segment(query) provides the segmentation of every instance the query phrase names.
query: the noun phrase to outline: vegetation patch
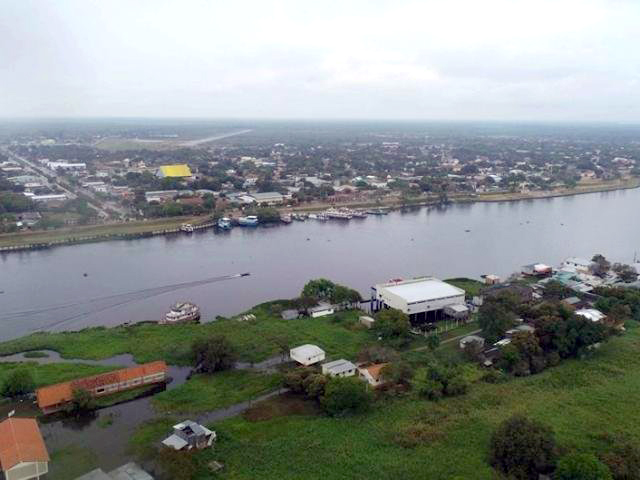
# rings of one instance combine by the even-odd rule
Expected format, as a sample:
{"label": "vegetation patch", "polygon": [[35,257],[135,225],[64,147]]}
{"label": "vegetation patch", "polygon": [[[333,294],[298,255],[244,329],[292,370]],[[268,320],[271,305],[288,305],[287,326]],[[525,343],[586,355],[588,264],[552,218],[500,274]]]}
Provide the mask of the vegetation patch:
{"label": "vegetation patch", "polygon": [[75,445],[73,445],[50,453],[50,470],[47,475],[47,479],[54,480],[68,480],[85,474],[98,467],[98,459],[96,455],[92,450]]}
{"label": "vegetation patch", "polygon": [[302,396],[288,393],[260,401],[244,412],[243,416],[247,421],[252,422],[264,421],[279,417],[295,415],[306,415],[308,416],[319,415],[321,411],[317,403]]}
{"label": "vegetation patch", "polygon": [[202,374],[196,375],[179,387],[155,395],[152,400],[152,404],[157,411],[165,413],[199,413],[226,407],[255,398],[274,390],[280,386],[281,380],[279,375],[269,375],[243,370],[230,370],[210,374]]}

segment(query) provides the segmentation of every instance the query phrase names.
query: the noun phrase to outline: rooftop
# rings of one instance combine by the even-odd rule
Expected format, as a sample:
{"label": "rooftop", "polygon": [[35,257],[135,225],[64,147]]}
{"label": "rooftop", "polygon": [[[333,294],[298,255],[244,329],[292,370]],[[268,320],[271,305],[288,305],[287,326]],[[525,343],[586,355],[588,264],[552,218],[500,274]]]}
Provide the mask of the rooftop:
{"label": "rooftop", "polygon": [[10,417],[0,423],[0,469],[6,471],[23,462],[49,462],[49,456],[43,439],[36,420],[31,418],[20,418]]}
{"label": "rooftop", "polygon": [[301,346],[293,348],[290,352],[291,356],[301,356],[309,358],[318,355],[324,354],[324,351],[316,345],[306,344]]}
{"label": "rooftop", "polygon": [[193,175],[188,165],[184,164],[177,164],[175,165],[168,165],[160,167],[160,172],[166,177],[189,177]]}
{"label": "rooftop", "polygon": [[345,372],[351,370],[355,370],[356,366],[351,362],[345,359],[340,359],[330,362],[328,362],[322,365],[323,369],[327,369],[335,373],[340,373]]}
{"label": "rooftop", "polygon": [[465,294],[464,290],[432,277],[425,277],[416,279],[399,281],[395,281],[383,284],[379,284],[375,286],[377,291],[385,290],[404,299],[408,303],[420,302],[428,299],[447,298],[447,297],[463,295]]}
{"label": "rooftop", "polygon": [[109,385],[126,381],[145,376],[167,371],[167,365],[163,360],[150,363],[93,376],[43,387],[36,390],[36,394],[39,407],[44,408],[54,406],[71,400],[74,389],[83,389],[90,390],[103,385]]}

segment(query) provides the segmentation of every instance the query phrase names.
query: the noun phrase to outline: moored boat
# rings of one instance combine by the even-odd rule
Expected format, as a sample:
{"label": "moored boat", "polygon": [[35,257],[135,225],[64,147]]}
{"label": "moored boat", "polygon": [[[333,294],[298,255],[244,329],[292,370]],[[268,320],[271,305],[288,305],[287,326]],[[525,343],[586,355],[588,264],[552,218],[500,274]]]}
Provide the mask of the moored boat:
{"label": "moored boat", "polygon": [[232,228],[231,219],[227,217],[223,217],[218,220],[217,224],[218,228],[222,229],[223,230],[229,230]]}
{"label": "moored boat", "polygon": [[248,215],[250,216],[240,217],[238,220],[238,224],[241,226],[246,226],[253,227],[258,225],[258,217],[253,215]]}
{"label": "moored boat", "polygon": [[292,222],[292,216],[289,214],[283,214],[281,217],[281,222],[287,224],[293,223]]}
{"label": "moored boat", "polygon": [[195,230],[193,225],[186,223],[188,224],[182,224],[180,228],[181,231],[187,233],[191,233]]}
{"label": "moored boat", "polygon": [[172,324],[190,322],[198,322],[200,319],[200,311],[198,306],[189,302],[177,302],[165,316],[165,318],[158,323],[163,324]]}

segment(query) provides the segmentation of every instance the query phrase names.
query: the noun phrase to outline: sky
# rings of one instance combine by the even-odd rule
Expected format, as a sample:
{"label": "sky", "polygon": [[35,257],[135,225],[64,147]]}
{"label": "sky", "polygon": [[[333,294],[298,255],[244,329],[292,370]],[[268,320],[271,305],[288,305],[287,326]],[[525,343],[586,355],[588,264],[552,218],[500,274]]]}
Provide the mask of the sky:
{"label": "sky", "polygon": [[151,117],[460,120],[639,122],[640,107],[640,0],[426,0],[418,1],[338,0],[208,0],[0,0],[0,117]]}

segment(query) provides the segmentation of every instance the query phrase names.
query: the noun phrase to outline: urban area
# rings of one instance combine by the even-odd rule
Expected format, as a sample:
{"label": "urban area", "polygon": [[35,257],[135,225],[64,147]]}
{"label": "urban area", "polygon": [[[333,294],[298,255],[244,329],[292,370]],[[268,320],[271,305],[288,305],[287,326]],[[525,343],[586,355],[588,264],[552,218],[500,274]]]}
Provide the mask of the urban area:
{"label": "urban area", "polygon": [[[46,479],[105,480],[279,477],[284,478],[365,478],[371,456],[378,458],[382,476],[441,478],[558,478],[577,461],[602,470],[617,480],[637,478],[640,471],[640,445],[635,437],[621,434],[616,420],[635,409],[634,383],[624,380],[638,364],[637,346],[640,338],[640,262],[622,265],[596,253],[592,258],[569,258],[556,267],[540,263],[526,265],[507,279],[488,273],[477,279],[395,278],[372,285],[369,296],[326,279],[309,280],[296,299],[267,302],[231,318],[202,319],[198,306],[185,300],[176,304],[159,321],[58,333],[39,333],[0,343],[0,466],[7,480]],[[529,419],[525,411],[545,411],[544,421]],[[511,414],[494,427],[495,412]]]}

